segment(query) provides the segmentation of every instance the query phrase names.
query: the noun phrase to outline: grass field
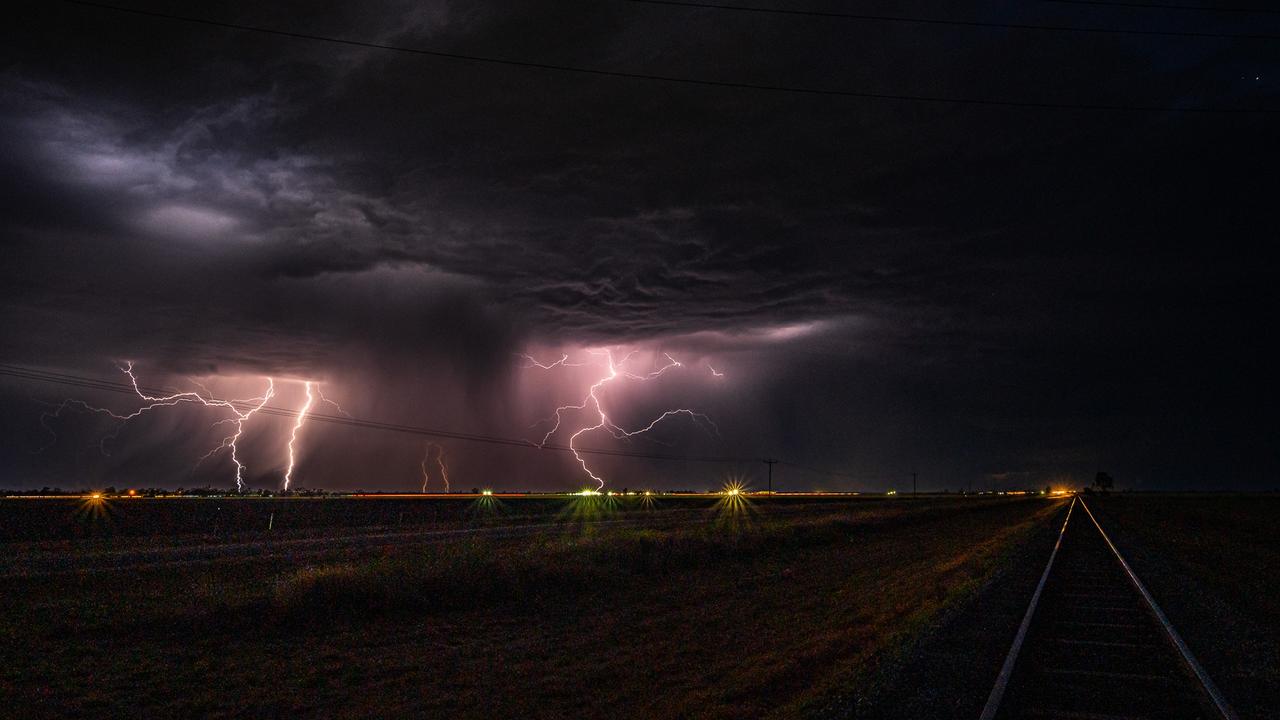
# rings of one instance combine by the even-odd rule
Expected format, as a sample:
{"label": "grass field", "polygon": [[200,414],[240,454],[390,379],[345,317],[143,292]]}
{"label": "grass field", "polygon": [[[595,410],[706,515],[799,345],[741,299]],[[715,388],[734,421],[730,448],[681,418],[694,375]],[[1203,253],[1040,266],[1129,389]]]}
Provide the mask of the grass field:
{"label": "grass field", "polygon": [[[426,526],[449,527],[461,522],[471,526],[482,523],[544,520],[553,521],[593,519],[606,514],[615,517],[647,514],[657,510],[705,510],[717,505],[717,495],[665,494],[652,496],[594,496],[583,498],[562,495],[492,496],[364,496],[314,497],[128,498],[96,503],[80,497],[50,498],[0,498],[0,542],[126,542],[133,538],[173,538],[192,535],[207,539],[234,536],[263,537],[271,526],[273,534],[316,531],[324,533],[369,527]],[[781,510],[849,502],[845,496],[781,495],[768,498],[768,507]],[[889,500],[870,495],[857,501],[869,504]]]}
{"label": "grass field", "polygon": [[1030,533],[1045,530],[1060,501],[954,498],[912,501],[842,500],[788,515],[739,507],[706,510],[705,522],[648,527],[599,527],[565,516],[535,537],[449,539],[423,547],[379,546],[301,561],[286,557],[8,580],[0,636],[8,660],[0,670],[0,696],[23,717],[688,717],[727,718],[812,716],[874,689],[877,667],[949,605],[970,596]]}

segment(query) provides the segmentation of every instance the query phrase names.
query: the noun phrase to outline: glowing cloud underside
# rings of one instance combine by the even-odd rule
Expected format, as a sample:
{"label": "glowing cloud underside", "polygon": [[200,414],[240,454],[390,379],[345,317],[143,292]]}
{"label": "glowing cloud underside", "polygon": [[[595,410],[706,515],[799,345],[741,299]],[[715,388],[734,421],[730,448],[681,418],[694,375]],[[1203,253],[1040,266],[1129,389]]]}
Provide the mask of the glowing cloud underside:
{"label": "glowing cloud underside", "polygon": [[[658,378],[670,370],[685,366],[664,352],[667,363],[658,369],[646,374],[638,374],[623,369],[627,361],[634,355],[634,350],[616,362],[610,349],[587,350],[590,355],[603,358],[606,374],[591,385],[581,404],[560,406],[545,422],[554,422],[552,427],[544,436],[537,447],[545,447],[552,437],[559,431],[564,420],[564,414],[570,411],[588,412],[595,422],[578,428],[569,438],[568,445],[575,458],[588,477],[597,482],[596,492],[604,488],[605,480],[590,467],[575,444],[582,435],[603,429],[619,440],[647,433],[663,421],[676,416],[687,416],[697,422],[704,423],[718,434],[718,429],[714,422],[705,414],[686,408],[678,408],[666,411],[638,430],[626,430],[613,422],[602,404],[599,393],[607,385],[619,379],[644,382]],[[588,363],[568,363],[568,354],[555,362],[543,363],[528,355],[521,355],[528,363],[525,367],[551,371],[554,367],[581,366]],[[723,374],[712,370],[718,377]]]}

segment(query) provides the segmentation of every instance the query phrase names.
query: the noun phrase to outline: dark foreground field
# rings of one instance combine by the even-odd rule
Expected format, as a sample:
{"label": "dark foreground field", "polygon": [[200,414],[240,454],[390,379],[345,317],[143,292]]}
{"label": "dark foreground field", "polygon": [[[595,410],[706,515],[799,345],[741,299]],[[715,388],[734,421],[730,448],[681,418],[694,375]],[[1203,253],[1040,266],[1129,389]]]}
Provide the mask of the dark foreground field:
{"label": "dark foreground field", "polygon": [[[71,520],[42,537],[35,525],[3,545],[3,613],[0,617],[0,717],[235,717],[928,718],[977,717],[1066,513],[1066,501],[1036,498],[821,499],[704,497],[649,503],[598,498],[518,500],[314,501],[318,504],[264,505],[259,501],[175,501],[182,504],[120,504],[87,517],[78,505],[47,505],[44,512]],[[1280,497],[1119,495],[1088,502],[1243,718],[1269,718],[1280,697],[1277,513]],[[195,527],[199,532],[147,534],[147,515],[166,528]],[[219,513],[217,502],[244,522],[210,530]],[[294,522],[267,532],[260,525],[273,512]]]}
{"label": "dark foreground field", "polygon": [[582,500],[534,535],[445,537],[427,544],[381,543],[298,558],[288,556],[138,567],[125,571],[16,575],[6,579],[0,695],[22,717],[789,717],[846,713],[887,681],[879,670],[949,606],[971,596],[1030,536],[1049,533],[1064,504],[1055,501],[958,499],[864,500],[769,506],[769,501],[657,510],[645,524],[592,524],[618,517],[598,500]]}

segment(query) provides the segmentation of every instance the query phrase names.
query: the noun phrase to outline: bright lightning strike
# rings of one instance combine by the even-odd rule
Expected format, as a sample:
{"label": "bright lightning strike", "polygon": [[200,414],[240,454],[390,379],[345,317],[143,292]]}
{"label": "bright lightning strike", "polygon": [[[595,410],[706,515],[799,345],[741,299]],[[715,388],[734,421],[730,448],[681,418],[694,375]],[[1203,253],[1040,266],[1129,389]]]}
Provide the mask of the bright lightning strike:
{"label": "bright lightning strike", "polygon": [[[185,403],[199,403],[207,407],[227,408],[235,411],[233,403],[243,404],[251,401],[239,401],[219,400],[202,396],[197,392],[180,392],[165,396],[151,396],[142,391],[134,374],[132,362],[126,362],[120,369],[130,380],[135,392],[146,404],[127,414],[119,414],[109,409],[90,405],[80,399],[67,399],[53,411],[42,414],[42,424],[49,419],[58,417],[63,410],[72,406],[77,406],[94,413],[103,414],[117,421],[127,422],[160,407],[170,407]],[[52,430],[45,424],[46,429]]]}
{"label": "bright lightning strike", "polygon": [[[162,407],[171,407],[186,403],[197,403],[203,406],[230,410],[235,417],[227,419],[236,425],[236,432],[223,439],[222,443],[205,457],[224,448],[230,448],[232,460],[236,466],[236,477],[237,489],[242,489],[244,465],[238,457],[236,444],[243,432],[244,422],[264,406],[274,395],[274,381],[268,377],[266,390],[262,396],[248,400],[222,400],[203,396],[198,392],[189,391],[160,396],[149,395],[140,388],[131,360],[119,368],[129,379],[135,393],[145,404],[128,414],[119,414],[107,408],[94,406],[77,399],[65,400],[55,411],[42,414],[41,424],[53,434],[48,424],[49,419],[59,417],[62,411],[71,406],[77,406],[94,413],[103,414],[119,422],[121,428],[130,421],[144,414]],[[116,432],[104,437],[99,444],[102,451],[106,453],[104,442],[119,433],[118,428]],[[255,403],[249,410],[242,412],[236,405],[245,405]]]}
{"label": "bright lightning strike", "polygon": [[[667,363],[656,370],[642,375],[625,370],[623,366],[636,352],[631,351],[619,361],[615,361],[612,351],[606,348],[586,352],[605,358],[606,374],[589,387],[586,397],[579,404],[561,406],[555,409],[553,426],[544,436],[538,446],[543,448],[560,429],[566,412],[573,410],[590,412],[598,422],[578,428],[570,437],[567,445],[588,477],[597,482],[596,492],[602,490],[605,484],[604,478],[591,469],[575,444],[581,436],[602,429],[608,432],[616,439],[626,439],[648,432],[664,420],[677,415],[685,415],[696,421],[704,422],[718,433],[718,428],[706,415],[687,408],[678,408],[664,412],[645,426],[636,430],[626,430],[611,420],[602,403],[600,393],[607,385],[620,378],[636,381],[648,381],[659,377],[671,370],[685,366],[668,354],[664,353]],[[548,370],[558,366],[571,366],[566,355],[556,362],[542,363],[526,355],[530,364],[524,367]]]}
{"label": "bright lightning strike", "polygon": [[314,383],[314,388],[317,398],[322,402],[332,406],[342,415],[348,418],[353,418],[353,416],[349,413],[337,402],[330,399],[322,393],[319,383]]}
{"label": "bright lightning strike", "polygon": [[[222,449],[230,449],[231,459],[236,468],[235,477],[237,491],[243,491],[243,477],[245,466],[238,454],[238,443],[244,431],[244,425],[247,420],[264,407],[275,395],[274,378],[266,377],[267,387],[263,395],[247,401],[221,400],[214,399],[211,393],[207,399],[198,393],[191,392],[181,393],[165,397],[151,397],[142,392],[134,373],[132,362],[128,362],[122,370],[127,374],[138,397],[153,403],[122,419],[127,420],[155,407],[176,405],[180,402],[199,402],[206,406],[222,407],[230,410],[235,416],[222,422],[230,422],[235,425],[235,432],[224,438],[220,444],[200,459],[200,462]],[[256,403],[243,412],[236,406]]]}
{"label": "bright lightning strike", "polygon": [[534,367],[547,370],[560,366],[567,367],[576,367],[584,365],[586,363],[568,363],[569,355],[565,354],[558,360],[549,364],[540,362],[530,355],[526,354],[518,354],[518,356],[526,360],[529,364],[523,367],[530,368]]}
{"label": "bright lightning strike", "polygon": [[[135,394],[145,403],[131,412],[122,414],[75,399],[64,400],[55,410],[41,414],[41,423],[56,441],[57,437],[48,421],[58,418],[65,409],[75,407],[106,416],[118,422],[120,427],[99,442],[100,449],[107,455],[105,442],[115,437],[128,422],[156,409],[190,403],[195,403],[206,407],[229,411],[232,416],[216,421],[213,425],[231,424],[235,430],[198,460],[196,465],[225,449],[230,449],[230,457],[235,467],[236,490],[243,490],[246,465],[240,457],[238,444],[245,431],[245,422],[267,406],[277,393],[273,377],[265,377],[266,387],[262,395],[253,398],[232,400],[215,398],[210,390],[196,380],[191,380],[203,393],[195,391],[174,392],[168,395],[152,395],[144,392],[136,376],[132,362],[127,362],[119,368],[128,377]],[[304,380],[306,400],[297,413],[287,446],[288,459],[283,486],[287,490],[292,479],[297,460],[296,441],[316,400],[332,405],[341,414],[351,417],[340,405],[324,396],[317,382]]]}
{"label": "bright lightning strike", "polygon": [[232,409],[238,416],[236,423],[237,428],[229,443],[232,460],[236,467],[236,478],[237,491],[243,490],[243,473],[245,466],[238,456],[237,443],[243,432],[243,425],[252,415],[263,408],[274,395],[274,382],[272,378],[267,378],[268,387],[258,404],[243,414],[233,407]]}
{"label": "bright lightning strike", "polygon": [[283,490],[288,490],[295,465],[295,444],[298,434],[315,399],[313,392],[313,385],[311,381],[304,381],[306,400],[298,412],[287,447],[288,451],[288,465],[283,480]]}

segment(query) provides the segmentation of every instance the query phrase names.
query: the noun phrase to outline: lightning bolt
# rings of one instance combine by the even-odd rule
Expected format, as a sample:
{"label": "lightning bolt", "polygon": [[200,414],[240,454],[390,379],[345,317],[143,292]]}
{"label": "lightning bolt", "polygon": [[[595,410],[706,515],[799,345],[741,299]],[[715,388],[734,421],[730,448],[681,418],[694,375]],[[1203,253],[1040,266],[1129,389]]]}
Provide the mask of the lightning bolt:
{"label": "lightning bolt", "polygon": [[353,418],[353,416],[349,413],[338,403],[326,397],[321,391],[319,383],[315,383],[314,388],[316,395],[320,401],[333,407],[342,415],[348,418]]}
{"label": "lightning bolt", "polygon": [[[217,421],[212,425],[231,424],[235,425],[235,432],[225,437],[219,444],[198,459],[193,471],[201,465],[205,460],[224,449],[231,449],[231,458],[236,468],[236,477],[237,491],[243,490],[243,475],[245,467],[244,463],[239,459],[237,443],[244,431],[244,423],[267,404],[275,396],[274,379],[267,377],[268,387],[262,396],[248,400],[225,401],[227,407],[233,412],[234,417]],[[235,405],[245,405],[253,402],[257,404],[250,406],[248,410],[241,412]]]}
{"label": "lightning bolt", "polygon": [[258,404],[243,414],[233,407],[232,409],[238,416],[235,422],[237,431],[231,437],[229,443],[224,443],[231,449],[231,458],[236,467],[236,478],[237,491],[243,491],[243,473],[245,466],[238,456],[237,443],[243,432],[244,423],[255,413],[263,408],[274,395],[274,379],[267,377],[268,387]]}
{"label": "lightning bolt", "polygon": [[[227,435],[214,447],[197,460],[196,467],[220,451],[228,449],[235,468],[236,490],[243,491],[246,465],[240,457],[238,444],[244,433],[246,422],[265,407],[276,396],[275,380],[271,377],[265,377],[266,387],[262,395],[247,399],[216,399],[210,390],[197,380],[190,379],[203,393],[196,391],[181,391],[166,395],[152,395],[144,392],[137,378],[132,361],[127,361],[118,368],[128,377],[134,393],[144,403],[132,412],[118,413],[108,408],[95,406],[78,399],[66,399],[53,410],[42,413],[40,423],[54,439],[39,451],[43,451],[57,442],[57,435],[49,422],[60,417],[68,408],[78,408],[97,414],[105,415],[118,423],[118,427],[99,441],[99,448],[104,455],[109,455],[106,444],[108,440],[114,439],[128,422],[157,409],[192,403],[205,407],[229,411],[231,416],[215,421],[212,426],[228,424],[234,426],[234,431]],[[318,383],[308,380],[303,382],[307,399],[297,413],[287,447],[288,462],[284,478],[284,489],[288,489],[296,464],[296,441],[316,400],[331,405],[344,416],[351,417],[339,404],[324,396]],[[443,470],[443,457],[440,461]]]}
{"label": "lightning bolt", "polygon": [[295,450],[294,446],[299,432],[305,422],[306,417],[315,399],[313,392],[313,383],[305,380],[304,384],[306,400],[298,412],[287,447],[288,451],[288,465],[283,480],[283,490],[288,490],[295,464]]}
{"label": "lightning bolt", "polygon": [[[141,390],[133,370],[133,363],[129,361],[118,368],[128,377],[137,396],[146,403],[132,412],[123,415],[106,408],[91,405],[79,399],[66,399],[55,410],[43,413],[41,422],[50,433],[54,431],[47,425],[47,420],[58,418],[65,409],[71,407],[79,407],[90,412],[105,415],[121,423],[125,423],[158,408],[174,406],[185,403],[199,403],[207,407],[227,408],[236,411],[233,403],[244,403],[249,401],[235,401],[206,398],[197,392],[180,392],[166,396],[149,396]],[[103,453],[107,454],[103,445]]]}
{"label": "lightning bolt", "polygon": [[[586,475],[598,483],[597,491],[604,489],[605,479],[591,469],[575,444],[582,435],[603,429],[619,440],[626,439],[649,432],[662,421],[675,416],[684,415],[697,422],[704,422],[718,433],[718,428],[707,415],[685,408],[678,408],[664,412],[642,428],[635,430],[626,430],[612,421],[604,408],[599,394],[605,386],[620,378],[643,382],[657,378],[669,371],[684,366],[669,354],[663,353],[668,363],[653,371],[643,375],[624,370],[623,366],[635,353],[634,349],[616,363],[611,349],[588,349],[589,354],[604,357],[606,374],[590,386],[586,395],[580,404],[559,406],[547,421],[554,419],[553,425],[537,446],[544,447],[560,429],[567,411],[590,411],[599,420],[593,424],[580,427],[569,437],[568,446]],[[542,363],[526,355],[530,363],[527,367],[548,370],[558,366],[568,366],[566,355],[554,363]]]}
{"label": "lightning bolt", "polygon": [[558,360],[549,364],[545,364],[540,362],[530,355],[521,353],[516,355],[526,360],[529,364],[522,367],[527,368],[537,368],[547,370],[552,369],[558,366],[567,367],[579,367],[586,363],[568,363],[569,355],[565,354]]}
{"label": "lightning bolt", "polygon": [[[131,361],[122,369],[129,377],[136,394],[141,398],[152,403],[121,419],[126,420],[157,407],[175,405],[181,402],[199,402],[205,406],[225,408],[231,411],[234,417],[215,422],[214,426],[228,422],[235,426],[235,432],[223,438],[221,442],[197,461],[196,466],[221,450],[229,448],[232,461],[236,468],[235,476],[237,491],[243,491],[243,475],[246,466],[239,457],[237,444],[244,431],[244,423],[265,406],[275,395],[274,378],[266,377],[267,387],[263,395],[249,400],[226,400],[214,399],[211,392],[208,398],[193,392],[181,393],[165,397],[151,397],[141,391]],[[236,405],[245,405],[256,402],[243,412]],[[196,384],[208,393],[208,389],[196,382]]]}
{"label": "lightning bolt", "polygon": [[725,373],[718,371],[708,362],[706,366],[710,371],[713,376],[718,377],[724,377]]}
{"label": "lightning bolt", "polygon": [[425,449],[423,458],[420,465],[422,473],[423,482],[421,492],[425,494],[427,492],[429,479],[428,462],[430,458],[432,449],[436,449],[436,464],[440,472],[441,478],[445,487],[445,493],[451,492],[448,470],[444,458],[444,450],[441,445],[434,443],[428,443]]}
{"label": "lightning bolt", "polygon": [[306,421],[308,415],[317,400],[332,406],[342,415],[348,418],[354,417],[339,404],[324,395],[321,389],[320,383],[313,381],[303,381],[306,395],[306,400],[298,412],[287,447],[288,453],[288,463],[284,477],[282,489],[287,491],[296,465],[295,449],[294,448],[298,435]]}
{"label": "lightning bolt", "polygon": [[[176,406],[187,403],[196,403],[208,407],[230,410],[235,417],[227,420],[236,424],[236,433],[223,439],[222,443],[204,456],[201,461],[218,450],[229,447],[236,467],[237,490],[242,489],[244,464],[238,459],[236,443],[242,434],[244,422],[271,399],[274,394],[274,384],[271,378],[267,378],[268,388],[262,396],[248,400],[225,400],[206,397],[197,392],[190,391],[161,396],[154,396],[143,392],[138,382],[132,361],[127,361],[119,369],[128,377],[135,393],[145,404],[128,414],[119,414],[107,408],[94,406],[77,399],[64,400],[55,411],[42,413],[41,423],[53,436],[53,443],[58,438],[47,421],[60,417],[62,412],[69,407],[79,407],[90,412],[106,415],[119,423],[118,429],[99,440],[99,449],[107,456],[106,442],[117,437],[119,432],[130,421],[159,408]],[[245,412],[240,411],[237,406],[253,402],[258,403]]]}

